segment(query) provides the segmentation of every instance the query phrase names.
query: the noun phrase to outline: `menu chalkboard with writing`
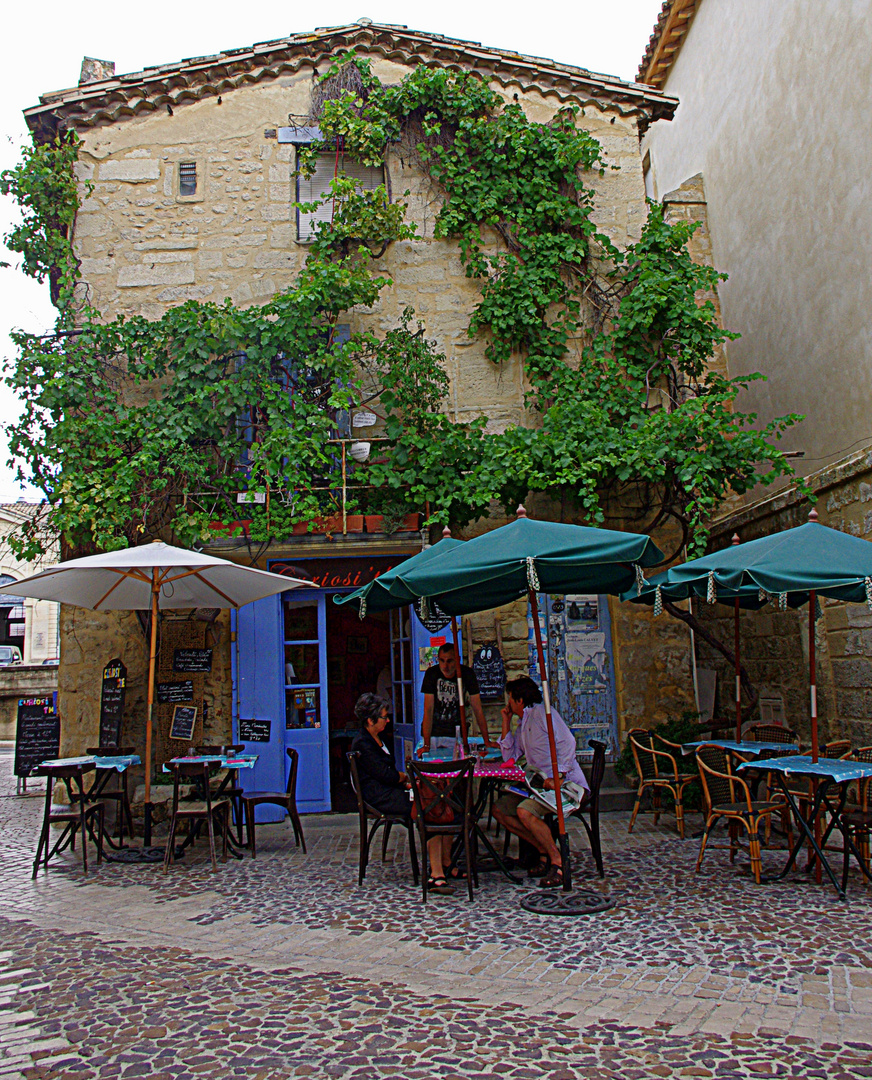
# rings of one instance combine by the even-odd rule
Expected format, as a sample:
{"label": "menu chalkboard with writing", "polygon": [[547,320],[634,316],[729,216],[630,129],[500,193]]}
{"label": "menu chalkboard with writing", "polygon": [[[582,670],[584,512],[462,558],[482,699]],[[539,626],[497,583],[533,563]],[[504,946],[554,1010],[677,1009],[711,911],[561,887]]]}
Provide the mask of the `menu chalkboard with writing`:
{"label": "menu chalkboard with writing", "polygon": [[186,648],[176,648],[173,654],[173,672],[192,672],[199,673],[212,672],[212,649]]}
{"label": "menu chalkboard with writing", "polygon": [[194,689],[192,679],[173,682],[158,682],[157,687],[157,701],[162,704],[171,703],[190,702],[194,700]]}
{"label": "menu chalkboard with writing", "polygon": [[175,705],[170,733],[170,739],[186,740],[190,741],[193,737],[194,728],[197,714],[196,706]]}
{"label": "menu chalkboard with writing", "polygon": [[472,667],[479,685],[480,696],[483,701],[491,701],[503,699],[506,681],[505,665],[497,643],[488,643],[479,648],[474,655]]}
{"label": "menu chalkboard with writing", "polygon": [[102,682],[99,738],[99,746],[120,746],[125,699],[127,668],[119,658],[111,659],[103,670]]}
{"label": "menu chalkboard with writing", "polygon": [[34,698],[24,698],[18,700],[14,769],[15,776],[27,777],[35,766],[46,760],[58,758],[60,751],[60,721],[51,696]]}
{"label": "menu chalkboard with writing", "polygon": [[271,726],[271,720],[246,719],[240,718],[238,729],[239,741],[242,743],[268,743],[270,740]]}

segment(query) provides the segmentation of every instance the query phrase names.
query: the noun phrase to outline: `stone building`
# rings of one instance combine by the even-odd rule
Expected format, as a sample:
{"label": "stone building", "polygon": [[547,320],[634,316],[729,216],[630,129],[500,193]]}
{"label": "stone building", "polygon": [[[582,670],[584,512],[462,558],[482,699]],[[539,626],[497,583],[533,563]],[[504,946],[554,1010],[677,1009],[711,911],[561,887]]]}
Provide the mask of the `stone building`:
{"label": "stone building", "polygon": [[[312,223],[293,206],[299,195],[295,176],[298,147],[309,138],[307,123],[316,76],[350,48],[372,61],[372,73],[383,83],[397,83],[419,64],[475,73],[509,102],[519,101],[530,120],[547,121],[567,102],[580,106],[580,122],[602,145],[610,169],[591,178],[600,207],[597,225],[621,248],[638,237],[647,214],[639,138],[654,119],[671,117],[676,102],[657,90],[545,60],[362,20],[359,24],[309,33],[116,77],[113,64],[86,60],[79,86],[45,95],[25,116],[37,138],[73,127],[82,139],[78,175],[92,187],[76,221],[74,244],[91,300],[104,315],[139,314],[154,318],[181,301],[230,298],[237,304],[259,304],[292,283],[304,262]],[[364,582],[422,546],[417,520],[389,534],[377,520],[344,521],[333,536],[301,535],[260,552],[243,538],[215,540],[214,552],[276,570],[302,570],[325,587],[250,606],[231,620],[227,614],[165,620],[159,681],[174,683],[173,650],[183,647],[212,649],[212,671],[194,677],[191,693],[200,710],[193,741],[227,742],[241,719],[270,720],[269,743],[262,743],[255,787],[283,784],[286,744],[301,752],[301,809],[328,809],[356,693],[379,686],[393,693],[399,758],[421,725],[420,672],[431,647],[444,633],[427,630],[412,611],[363,623],[329,602],[331,591]],[[357,170],[364,186],[386,177],[393,191],[410,190],[408,217],[417,224],[418,238],[391,244],[378,265],[394,279],[372,310],[347,313],[348,330],[394,328],[410,303],[446,357],[451,386],[448,406],[455,420],[485,415],[494,430],[525,421],[524,380],[518,358],[498,371],[485,356],[483,341],[467,335],[468,317],[478,298],[477,286],[465,274],[455,244],[434,238],[435,192],[419,168],[388,145],[383,170]],[[586,637],[601,655],[595,696],[562,704],[568,718],[575,707],[579,744],[598,732],[616,748],[620,730],[680,711],[693,701],[686,629],[660,623],[647,635],[648,616],[603,597],[568,597],[549,613],[552,645],[558,650]],[[60,700],[65,750],[78,750],[95,736],[101,666],[118,654],[129,668],[124,741],[141,742],[146,661],[144,642],[135,614],[104,618],[79,609],[63,609]],[[530,628],[524,605],[464,620],[465,649],[500,640],[510,674],[526,670]],[[170,738],[172,705],[160,705],[158,760],[181,747]]]}
{"label": "stone building", "polygon": [[[752,0],[666,0],[639,69],[639,80],[681,100],[673,119],[654,122],[642,137],[642,150],[648,194],[667,203],[693,188],[699,213],[706,215],[713,265],[730,276],[719,292],[725,325],[742,335],[726,349],[730,376],[763,370],[768,380],[752,384],[737,404],[767,420],[793,411],[806,419],[788,435],[798,469],[816,495],[821,522],[872,540],[872,430],[868,421],[872,395],[872,356],[867,321],[872,285],[866,265],[872,216],[867,164],[870,124],[864,91],[872,72],[872,3],[837,0],[823,7],[809,0],[764,5]],[[872,621],[865,608],[830,603],[818,631],[821,723],[829,737],[850,736],[856,745],[872,744]],[[749,673],[758,686],[765,714],[802,728],[808,712],[805,615],[743,616],[743,637]],[[712,545],[726,546],[736,531],[743,541],[804,522],[810,506],[788,488],[766,498],[752,492],[742,506],[730,503],[712,531]],[[721,660],[703,652],[700,663],[721,669],[721,696],[731,694],[730,676]],[[702,617],[718,622],[721,610],[703,608]]]}

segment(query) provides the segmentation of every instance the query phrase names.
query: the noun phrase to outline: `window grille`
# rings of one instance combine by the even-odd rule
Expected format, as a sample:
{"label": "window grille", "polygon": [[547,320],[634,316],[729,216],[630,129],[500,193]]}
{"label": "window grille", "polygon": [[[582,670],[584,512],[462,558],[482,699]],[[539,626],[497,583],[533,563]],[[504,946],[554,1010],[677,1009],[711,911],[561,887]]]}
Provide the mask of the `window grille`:
{"label": "window grille", "polygon": [[[335,152],[317,155],[315,173],[310,177],[299,176],[297,187],[297,201],[301,203],[313,203],[330,196],[331,184],[335,176],[342,174],[357,181],[358,187],[367,191],[373,191],[384,182],[384,168],[380,166],[368,166],[357,163],[344,154]],[[298,240],[305,243],[314,239],[316,228],[321,222],[331,222],[333,214],[332,198],[327,200],[313,213],[297,210]]]}
{"label": "window grille", "polygon": [[181,162],[179,165],[179,192],[180,196],[190,196],[196,194],[197,188],[197,166],[195,162]]}

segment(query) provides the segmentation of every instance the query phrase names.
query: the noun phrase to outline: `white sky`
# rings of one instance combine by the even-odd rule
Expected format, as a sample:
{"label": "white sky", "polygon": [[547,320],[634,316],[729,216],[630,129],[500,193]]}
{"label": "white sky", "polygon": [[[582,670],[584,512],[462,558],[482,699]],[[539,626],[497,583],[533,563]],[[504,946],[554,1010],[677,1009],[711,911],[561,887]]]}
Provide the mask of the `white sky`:
{"label": "white sky", "polygon": [[[11,5],[4,17],[5,51],[0,73],[0,170],[14,165],[27,134],[21,110],[37,103],[40,93],[76,85],[83,55],[114,61],[119,74],[184,58],[215,53],[314,29],[310,22],[293,14],[293,6],[273,0],[260,0],[254,13],[246,4],[204,6],[175,0],[155,0],[136,10],[115,0],[93,0],[84,7],[54,0],[44,0],[33,10],[26,4]],[[395,0],[326,0],[317,7],[317,26],[342,26],[365,16],[376,22],[397,24],[568,63],[633,80],[663,0],[556,0],[541,8],[529,2],[477,3],[443,0],[434,7]],[[18,326],[32,332],[50,330],[55,320],[46,285],[37,285],[14,268],[16,257],[0,251],[0,260],[12,262],[11,269],[0,269],[0,343],[4,360],[13,354],[7,331]],[[39,497],[34,489],[22,492],[9,465],[6,438],[0,433],[0,502]],[[9,388],[0,385],[0,424],[5,425],[18,415],[18,403]],[[13,219],[15,207],[0,196],[0,233],[5,233]]]}

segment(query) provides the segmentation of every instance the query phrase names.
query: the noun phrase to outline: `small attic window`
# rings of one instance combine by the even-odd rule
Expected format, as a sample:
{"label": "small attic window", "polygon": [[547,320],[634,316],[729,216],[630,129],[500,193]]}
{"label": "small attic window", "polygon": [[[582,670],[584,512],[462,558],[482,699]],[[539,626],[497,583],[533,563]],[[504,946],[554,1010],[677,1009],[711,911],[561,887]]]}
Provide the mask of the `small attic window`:
{"label": "small attic window", "polygon": [[179,196],[191,196],[196,194],[197,190],[197,167],[196,162],[179,162]]}

